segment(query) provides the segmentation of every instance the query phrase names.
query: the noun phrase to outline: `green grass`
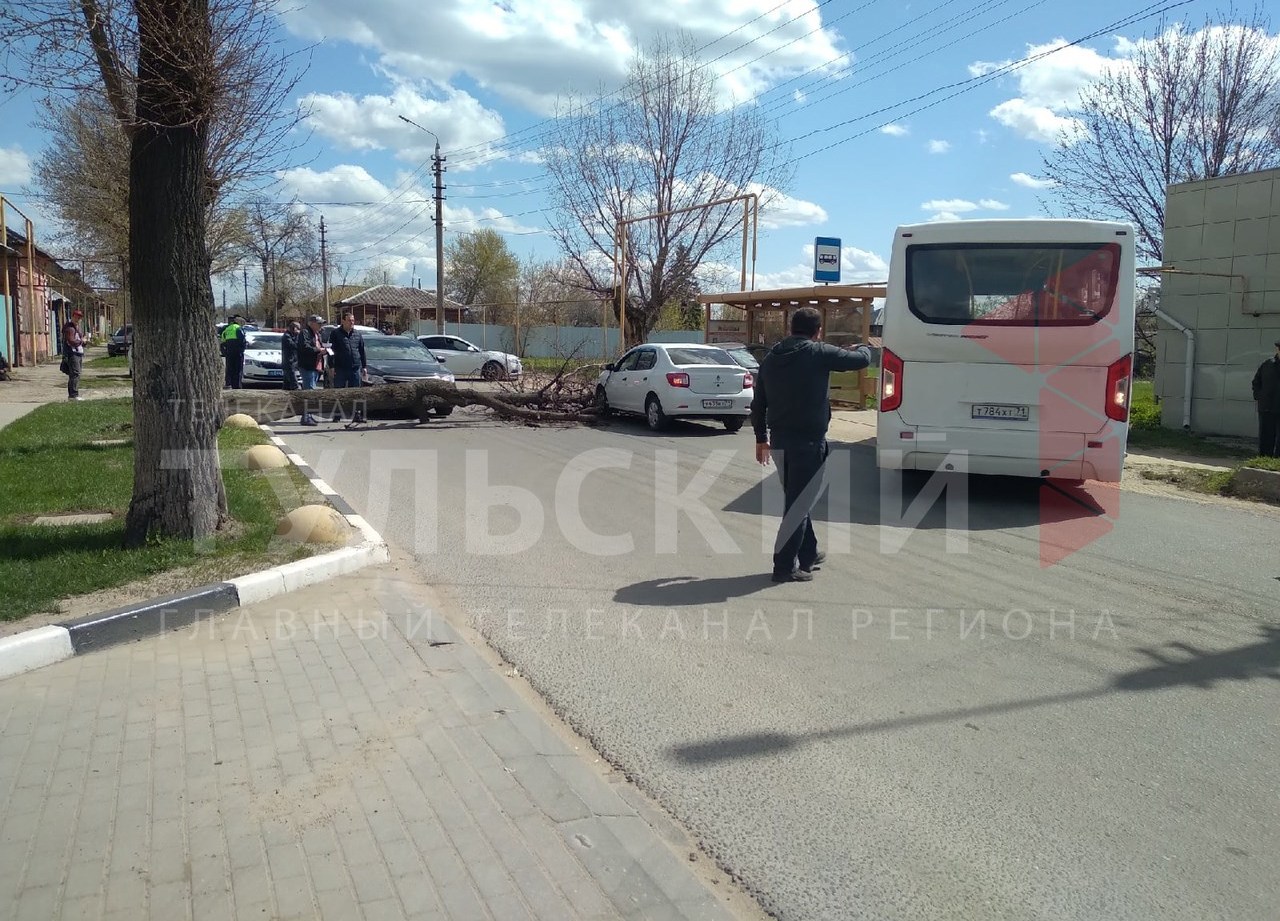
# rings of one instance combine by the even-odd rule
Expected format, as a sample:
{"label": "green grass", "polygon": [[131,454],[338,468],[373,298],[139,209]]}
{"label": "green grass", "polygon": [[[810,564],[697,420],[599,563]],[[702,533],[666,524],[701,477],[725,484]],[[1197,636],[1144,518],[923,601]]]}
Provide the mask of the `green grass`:
{"label": "green grass", "polygon": [[1246,461],[1242,466],[1271,471],[1280,472],[1280,458],[1257,456]]}
{"label": "green grass", "polygon": [[128,366],[128,355],[120,355],[122,356],[104,357],[98,357],[90,360],[84,364],[84,367],[98,369],[116,369],[125,370]]}
{"label": "green grass", "polygon": [[[137,550],[123,550],[124,518],[131,497],[133,472],[131,402],[121,399],[44,405],[0,431],[0,549],[0,619],[13,620],[38,612],[55,610],[59,601],[72,596],[115,587],[167,571],[190,568],[208,575],[207,582],[303,556],[310,552],[272,541],[278,518],[292,506],[318,500],[300,473],[293,466],[265,474],[251,472],[236,465],[242,449],[267,440],[260,430],[224,430],[219,437],[231,525],[205,548],[188,541],[155,541]],[[100,524],[62,527],[32,525],[35,516],[81,512],[111,512],[114,520]],[[92,441],[127,439],[124,445],[96,446]]]}
{"label": "green grass", "polygon": [[522,360],[522,365],[525,371],[532,371],[552,373],[559,372],[562,367],[572,370],[589,365],[603,364],[604,359],[576,358],[571,359],[557,358],[527,358]]}
{"label": "green grass", "polygon": [[92,376],[82,376],[80,382],[80,389],[131,389],[133,380],[126,374],[105,374]]}

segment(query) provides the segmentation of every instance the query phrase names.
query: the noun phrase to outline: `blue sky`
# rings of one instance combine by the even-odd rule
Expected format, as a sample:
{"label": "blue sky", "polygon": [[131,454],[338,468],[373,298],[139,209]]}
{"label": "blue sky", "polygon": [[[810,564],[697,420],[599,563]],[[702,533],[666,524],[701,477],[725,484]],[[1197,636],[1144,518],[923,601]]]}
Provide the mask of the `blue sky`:
{"label": "blue sky", "polygon": [[[1208,2],[1085,0],[949,0],[903,3],[886,0],[677,0],[643,4],[625,0],[369,0],[298,0],[279,22],[286,46],[312,49],[311,65],[298,86],[297,103],[309,108],[309,137],[295,157],[300,165],[281,173],[277,196],[308,202],[317,217],[323,213],[339,268],[332,282],[357,281],[373,268],[388,267],[396,281],[434,287],[434,236],[429,199],[432,138],[397,118],[401,114],[436,132],[448,161],[445,221],[448,234],[491,228],[503,233],[518,256],[555,259],[558,251],[546,232],[547,182],[537,159],[546,119],[563,93],[621,86],[631,52],[659,33],[683,27],[705,51],[726,95],[767,112],[795,164],[795,178],[775,207],[762,214],[756,288],[812,284],[813,237],[840,237],[844,248],[841,281],[884,280],[894,227],[930,219],[1043,216],[1040,200],[1053,194],[1036,182],[1043,152],[1069,120],[1079,89],[1109,64],[1122,62],[1132,41],[1178,19],[1199,25],[1216,7]],[[48,228],[49,218],[39,199],[21,194],[30,187],[29,163],[50,140],[32,127],[33,100],[20,94],[0,103],[0,190]],[[1032,63],[1005,73],[998,68],[1034,56]],[[1095,32],[1084,44],[1052,51]]]}

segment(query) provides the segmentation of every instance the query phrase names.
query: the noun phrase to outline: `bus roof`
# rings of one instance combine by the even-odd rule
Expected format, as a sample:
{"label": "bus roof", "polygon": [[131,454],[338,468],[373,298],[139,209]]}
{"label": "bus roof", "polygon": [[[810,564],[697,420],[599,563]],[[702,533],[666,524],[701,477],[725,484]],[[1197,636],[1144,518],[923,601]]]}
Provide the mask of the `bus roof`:
{"label": "bus roof", "polygon": [[1053,237],[1059,234],[1065,235],[1134,233],[1134,227],[1129,223],[1114,221],[1056,218],[1012,218],[923,222],[898,226],[895,236],[899,237],[905,233],[931,238],[978,240],[988,238],[1007,240],[1025,236],[1029,239],[1040,238],[1043,234]]}

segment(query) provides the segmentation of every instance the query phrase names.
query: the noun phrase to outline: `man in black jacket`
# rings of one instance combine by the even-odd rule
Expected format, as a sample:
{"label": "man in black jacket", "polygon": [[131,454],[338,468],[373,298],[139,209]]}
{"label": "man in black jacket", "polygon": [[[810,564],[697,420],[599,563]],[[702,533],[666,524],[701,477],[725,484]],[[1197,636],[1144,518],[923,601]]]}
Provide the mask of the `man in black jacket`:
{"label": "man in black jacket", "polygon": [[[306,327],[302,329],[298,337],[298,362],[301,375],[302,389],[306,391],[315,390],[323,368],[326,353],[322,335],[323,318],[318,315],[313,315],[308,318]],[[304,412],[300,423],[305,426],[314,426],[319,423],[310,412],[309,406],[304,406]]]}
{"label": "man in black jacket", "polygon": [[301,385],[299,373],[299,340],[301,333],[301,324],[296,321],[292,321],[282,336],[282,346],[281,350],[282,360],[283,385],[286,392],[300,389]]}
{"label": "man in black jacket", "polygon": [[[349,311],[342,315],[340,326],[330,333],[329,345],[333,355],[334,389],[357,388],[362,386],[367,375],[367,360],[365,346],[362,334],[354,328],[354,315]],[[364,409],[358,405],[355,410],[353,421],[357,423],[365,422]],[[335,405],[333,421],[341,421],[343,417],[340,408]]]}
{"label": "man in black jacket", "polygon": [[1274,343],[1276,351],[1273,356],[1262,363],[1257,370],[1252,381],[1252,390],[1259,417],[1259,455],[1270,457],[1280,457],[1280,339]]}
{"label": "man in black jacket", "polygon": [[812,581],[812,568],[826,556],[819,552],[810,514],[822,487],[823,466],[829,452],[826,436],[831,416],[829,396],[830,374],[835,371],[856,371],[870,366],[871,350],[863,344],[851,350],[820,342],[821,314],[815,308],[799,308],[791,318],[791,336],[775,345],[761,362],[751,408],[751,418],[756,437],[756,460],[764,466],[770,463],[772,450],[781,452],[778,465],[784,492],[784,516],[775,544],[772,579],[776,582]]}

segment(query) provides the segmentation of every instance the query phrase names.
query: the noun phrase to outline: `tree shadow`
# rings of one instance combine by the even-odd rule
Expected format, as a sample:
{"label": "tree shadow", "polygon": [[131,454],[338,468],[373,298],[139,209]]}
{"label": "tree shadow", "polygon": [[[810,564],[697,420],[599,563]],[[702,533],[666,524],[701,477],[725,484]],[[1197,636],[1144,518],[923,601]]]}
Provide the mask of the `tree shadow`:
{"label": "tree shadow", "polygon": [[97,553],[120,550],[123,543],[123,520],[114,520],[96,525],[47,526],[48,534],[32,534],[30,528],[24,528],[20,535],[0,534],[0,558],[19,561],[36,561],[65,554],[86,553]]}
{"label": "tree shadow", "polygon": [[1261,629],[1262,637],[1258,642],[1220,652],[1205,652],[1182,642],[1169,643],[1162,649],[1184,654],[1179,658],[1159,649],[1143,648],[1136,650],[1154,660],[1156,664],[1116,675],[1105,685],[1092,689],[974,707],[948,709],[932,713],[874,721],[828,730],[800,733],[766,731],[719,738],[673,746],[667,751],[676,761],[689,766],[704,766],[726,761],[774,754],[817,742],[951,722],[968,721],[985,716],[1002,715],[1035,708],[1086,701],[1116,694],[1165,690],[1180,687],[1194,687],[1211,691],[1219,682],[1264,679],[1280,680],[1280,626],[1265,625]]}
{"label": "tree shadow", "polygon": [[[865,443],[844,444],[832,443],[827,465],[826,488],[811,513],[815,521],[934,530],[943,529],[978,531],[1028,527],[1105,516],[1115,490],[1105,484],[1076,484],[1063,481],[1003,476],[972,476],[944,472],[931,474],[878,469],[874,445]],[[775,472],[771,480],[758,482],[726,506],[724,511],[763,516],[767,488],[782,494]]]}
{"label": "tree shadow", "polygon": [[769,573],[720,578],[702,579],[687,576],[643,581],[617,590],[613,600],[618,603],[640,606],[675,607],[717,604],[756,593],[773,585]]}

